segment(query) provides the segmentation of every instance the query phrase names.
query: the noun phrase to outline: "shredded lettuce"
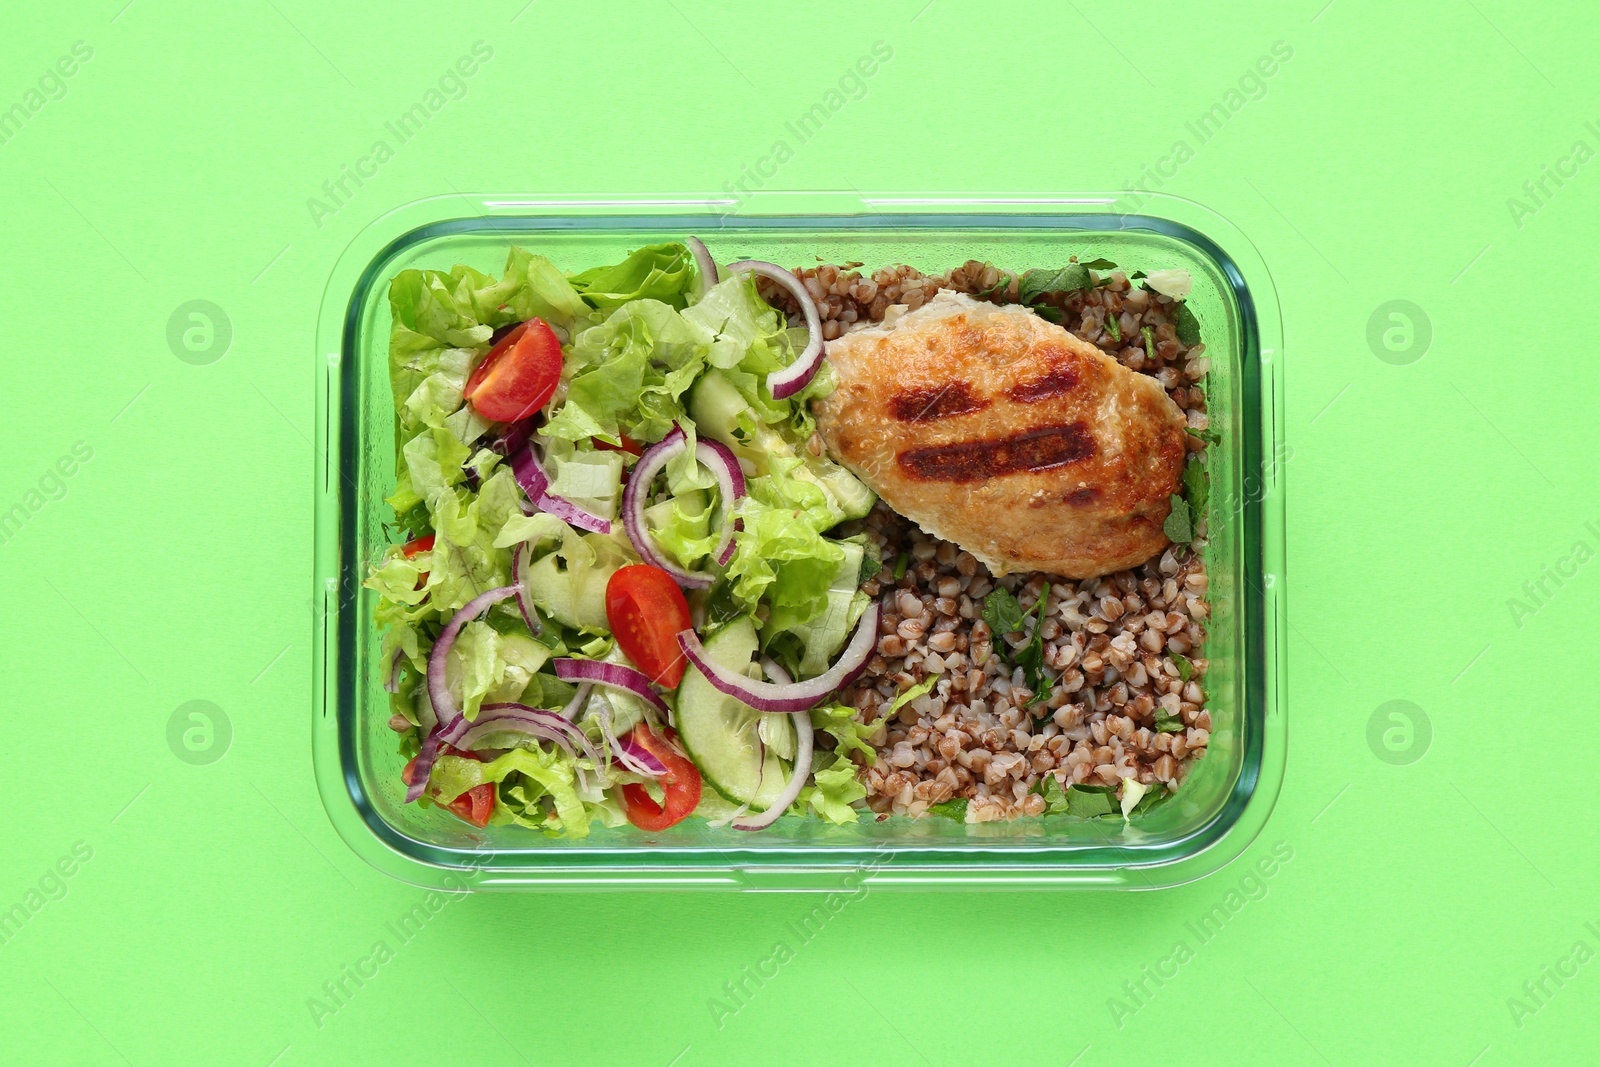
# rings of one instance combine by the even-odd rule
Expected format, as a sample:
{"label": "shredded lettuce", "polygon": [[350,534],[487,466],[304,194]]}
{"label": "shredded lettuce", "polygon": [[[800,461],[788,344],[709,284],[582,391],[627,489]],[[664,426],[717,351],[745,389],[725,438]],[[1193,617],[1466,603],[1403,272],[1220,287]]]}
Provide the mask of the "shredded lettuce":
{"label": "shredded lettuce", "polygon": [[866,789],[859,779],[855,765],[849,760],[832,753],[823,753],[816,761],[811,783],[801,791],[797,804],[803,812],[808,807],[823,819],[836,824],[850,823],[859,820],[859,812],[852,804],[865,798]]}

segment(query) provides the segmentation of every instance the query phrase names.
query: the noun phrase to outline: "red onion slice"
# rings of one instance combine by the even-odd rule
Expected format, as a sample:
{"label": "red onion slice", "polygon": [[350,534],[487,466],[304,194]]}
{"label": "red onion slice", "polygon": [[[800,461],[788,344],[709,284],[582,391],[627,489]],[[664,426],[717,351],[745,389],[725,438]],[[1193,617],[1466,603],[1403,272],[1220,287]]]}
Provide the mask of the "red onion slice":
{"label": "red onion slice", "polygon": [[700,281],[700,296],[704,296],[720,279],[718,269],[714,260],[703,242],[695,236],[688,236],[685,242],[696,264]]}
{"label": "red onion slice", "polygon": [[745,831],[756,831],[771,825],[793,805],[810,776],[814,740],[812,727],[808,712],[798,711],[791,714],[797,734],[796,752],[790,777],[784,789],[765,811],[750,817],[737,819],[731,823],[734,829]]}
{"label": "red onion slice", "polygon": [[462,720],[462,714],[450,693],[446,678],[446,659],[461,630],[466,624],[494,604],[516,595],[518,586],[506,586],[489,590],[470,601],[450,619],[430,652],[427,671],[427,688],[441,731],[448,731]]}
{"label": "red onion slice", "polygon": [[733,513],[738,501],[746,495],[746,485],[743,473],[736,457],[724,444],[713,440],[699,439],[696,443],[696,459],[717,478],[720,496],[720,534],[713,556],[718,564],[725,567],[736,550],[733,540],[735,532],[742,527],[742,521],[733,518]]}
{"label": "red onion slice", "polygon": [[517,545],[513,553],[512,564],[513,583],[516,588],[516,603],[531,634],[536,635],[541,634],[542,626],[531,600],[531,592],[528,586],[526,574],[526,560],[530,550],[527,541]]}
{"label": "red onion slice", "polygon": [[432,770],[440,751],[440,735],[436,729],[424,739],[413,767],[412,782],[408,785],[405,797],[405,803],[413,803],[423,795],[426,790]]}
{"label": "red onion slice", "polygon": [[668,462],[686,449],[686,436],[680,427],[676,426],[659,442],[646,449],[634,466],[624,491],[623,504],[623,522],[628,538],[645,562],[664,570],[681,586],[692,588],[706,587],[714,582],[715,576],[705,572],[689,571],[679,566],[656,548],[648,533],[644,516],[651,483]]}
{"label": "red onion slice", "polygon": [[[711,585],[717,577],[712,573],[686,570],[658,550],[649,535],[644,516],[651,482],[667,464],[687,448],[687,438],[681,428],[676,426],[664,439],[645,451],[634,467],[624,492],[623,507],[624,526],[630,540],[645,561],[666,571],[683,587],[699,588]],[[717,480],[720,497],[719,507],[721,530],[713,555],[719,565],[725,565],[734,553],[733,535],[743,524],[732,517],[736,503],[746,495],[746,485],[743,473],[734,454],[718,441],[696,440],[695,459],[710,471]]]}
{"label": "red onion slice", "polygon": [[808,710],[824,699],[853,682],[864,670],[876,647],[880,609],[875,601],[864,612],[850,640],[836,662],[823,674],[803,681],[784,684],[754,680],[718,663],[707,655],[694,630],[686,629],[678,634],[679,645],[714,688],[741,701],[757,711],[772,713],[790,713]]}
{"label": "red onion slice", "polygon": [[668,773],[665,765],[653,754],[632,739],[631,734],[619,739],[613,731],[609,710],[601,712],[600,718],[602,731],[617,764],[627,771],[645,777],[660,777]]}
{"label": "red onion slice", "polygon": [[453,732],[457,739],[443,738],[463,750],[473,750],[482,739],[497,732],[520,732],[554,741],[576,759],[575,745],[589,759],[597,770],[603,766],[603,761],[583,731],[558,713],[513,702],[484,704],[477,720],[469,724],[463,718]]}
{"label": "red onion slice", "polygon": [[730,274],[750,272],[767,278],[781,285],[791,294],[802,309],[809,337],[806,347],[789,366],[768,374],[767,384],[774,399],[785,399],[801,391],[815,375],[820,367],[824,353],[821,319],[816,304],[806,287],[791,271],[770,262],[747,260],[728,265],[727,270]]}
{"label": "red onion slice", "polygon": [[583,681],[622,691],[645,700],[663,714],[668,710],[665,702],[651,687],[651,680],[640,671],[620,664],[561,657],[554,660],[556,677],[564,681]]}
{"label": "red onion slice", "polygon": [[524,446],[509,457],[514,478],[523,489],[529,500],[536,508],[553,515],[572,526],[592,532],[608,534],[612,531],[610,521],[588,512],[567,500],[548,493],[550,481],[529,444]]}
{"label": "red onion slice", "polygon": [[399,690],[399,682],[404,656],[403,648],[397,647],[391,658],[383,688],[391,694],[397,694]]}
{"label": "red onion slice", "polygon": [[593,689],[592,684],[587,683],[578,685],[574,695],[558,714],[564,719],[573,721],[586,704]]}

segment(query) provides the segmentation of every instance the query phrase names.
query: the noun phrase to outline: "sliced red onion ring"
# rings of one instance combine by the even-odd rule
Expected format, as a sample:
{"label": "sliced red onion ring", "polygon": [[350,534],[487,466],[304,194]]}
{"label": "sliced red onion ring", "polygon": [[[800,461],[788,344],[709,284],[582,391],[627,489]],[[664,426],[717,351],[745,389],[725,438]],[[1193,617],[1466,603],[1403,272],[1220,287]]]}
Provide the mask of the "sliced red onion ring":
{"label": "sliced red onion ring", "polygon": [[759,665],[770,681],[784,685],[792,684],[792,678],[786,670],[769,657],[763,656],[758,660]]}
{"label": "sliced red onion ring", "polygon": [[439,731],[435,730],[429,733],[423,742],[413,767],[412,782],[408,785],[405,797],[405,803],[413,803],[423,795],[427,787],[431,773],[440,751]]}
{"label": "sliced red onion ring", "polygon": [[509,457],[514,477],[534,507],[553,515],[575,527],[597,533],[608,534],[612,531],[610,521],[595,515],[562,498],[548,493],[550,481],[529,444],[524,446]]}
{"label": "sliced red onion ring", "polygon": [[802,310],[809,336],[806,347],[789,366],[768,374],[767,384],[774,399],[785,399],[797,393],[807,385],[820,368],[824,353],[821,319],[816,304],[803,283],[789,270],[770,262],[747,260],[731,264],[726,268],[729,274],[751,272],[767,278],[783,286],[794,298]]}
{"label": "sliced red onion ring", "polygon": [[[634,467],[624,492],[623,507],[624,526],[630,540],[645,561],[666,571],[682,586],[689,588],[707,587],[715,581],[715,575],[707,572],[685,570],[657,549],[649,535],[644,516],[651,484],[658,473],[687,447],[687,439],[681,427],[676,426],[666,437],[646,450]],[[725,565],[734,552],[733,535],[743,525],[731,516],[737,503],[746,493],[745,479],[734,453],[719,442],[698,439],[695,449],[695,459],[712,472],[719,485],[721,532],[713,554],[719,565]]]}
{"label": "sliced red onion ring", "polygon": [[555,672],[558,678],[564,681],[583,681],[622,691],[645,700],[660,712],[666,712],[667,706],[660,696],[651,688],[651,680],[640,671],[618,664],[564,657],[554,659]]}
{"label": "sliced red onion ring", "polygon": [[718,269],[714,260],[703,242],[695,236],[690,236],[684,241],[696,263],[700,281],[700,295],[704,296],[720,279]]}
{"label": "sliced red onion ring", "polygon": [[478,741],[497,732],[519,732],[554,741],[576,759],[575,745],[590,760],[597,771],[603,766],[603,761],[582,730],[558,713],[513,702],[483,704],[478,719],[471,723],[460,719],[453,744],[465,750],[475,749]]}
{"label": "sliced red onion ring", "polygon": [[400,675],[404,656],[403,649],[397,647],[391,658],[383,688],[392,695],[398,693]]}
{"label": "sliced red onion ring", "polygon": [[791,713],[797,735],[796,752],[789,780],[780,794],[765,811],[751,817],[737,819],[731,824],[735,829],[745,831],[756,831],[771,825],[793,805],[810,776],[814,739],[809,713],[804,710]]}
{"label": "sliced red onion ring", "polygon": [[741,701],[755,710],[772,713],[790,713],[807,710],[855,680],[866,667],[876,646],[880,608],[874,601],[865,610],[849,642],[836,662],[826,672],[811,679],[785,684],[753,680],[707,656],[698,636],[688,628],[677,635],[679,645],[714,688]]}
{"label": "sliced red onion ring", "polygon": [[586,705],[593,688],[592,684],[585,683],[578,686],[573,696],[558,714],[563,718],[569,721],[575,721],[577,715]]}
{"label": "sliced red onion ring", "polygon": [[630,541],[645,561],[666,571],[681,586],[692,588],[706,587],[714,582],[715,576],[709,573],[690,571],[679,566],[656,548],[647,531],[644,514],[651,483],[664,466],[686,448],[686,436],[680,427],[675,427],[659,442],[646,449],[634,466],[624,491],[623,504],[623,523]]}
{"label": "sliced red onion ring", "polygon": [[742,470],[734,454],[723,444],[714,440],[698,439],[696,443],[696,460],[711,471],[718,481],[720,496],[720,534],[713,556],[719,565],[725,566],[732,557],[735,549],[733,538],[736,531],[742,528],[742,520],[733,519],[733,511],[738,501],[746,495],[746,484]]}
{"label": "sliced red onion ring", "polygon": [[517,545],[513,553],[512,564],[513,582],[517,590],[515,597],[517,605],[531,634],[536,635],[541,634],[542,626],[532,602],[526,576],[526,562],[530,548],[526,541]]}
{"label": "sliced red onion ring", "polygon": [[613,730],[609,711],[603,711],[600,716],[603,736],[606,738],[617,764],[629,772],[645,777],[660,777],[668,773],[665,765],[652,753],[632,739],[631,734],[619,739]]}
{"label": "sliced red onion ring", "polygon": [[463,627],[491,606],[515,595],[518,586],[506,586],[492,589],[471,600],[450,619],[430,652],[427,671],[427,688],[441,731],[448,731],[462,720],[462,715],[451,694],[446,679],[446,662],[448,654]]}

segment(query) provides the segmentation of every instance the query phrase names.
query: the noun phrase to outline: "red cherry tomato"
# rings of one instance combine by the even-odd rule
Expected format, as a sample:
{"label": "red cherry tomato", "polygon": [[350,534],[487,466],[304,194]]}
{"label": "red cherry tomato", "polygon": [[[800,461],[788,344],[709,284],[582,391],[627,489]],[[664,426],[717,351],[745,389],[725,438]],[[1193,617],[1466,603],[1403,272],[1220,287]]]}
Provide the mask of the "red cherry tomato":
{"label": "red cherry tomato", "polygon": [[562,366],[561,342],[542,319],[533,318],[513,329],[494,346],[468,378],[463,396],[480,415],[495,422],[511,422],[528,417],[548,403],[559,382]]}
{"label": "red cherry tomato", "polygon": [[479,828],[486,827],[493,810],[495,799],[495,786],[491,783],[485,783],[468,790],[448,803],[448,807],[450,811],[465,821]]}
{"label": "red cherry tomato", "polygon": [[652,680],[669,688],[676,688],[684,676],[687,660],[676,640],[677,634],[691,625],[688,604],[682,591],[667,572],[655,566],[641,564],[622,567],[609,580],[606,592],[606,615],[616,640],[631,661]]}
{"label": "red cherry tomato", "polygon": [[622,790],[627,817],[634,826],[647,831],[660,831],[678,823],[688,816],[699,803],[702,791],[702,780],[697,768],[642,723],[626,735],[666,765],[667,773],[657,781],[664,792],[663,803],[657,803],[642,784],[624,784]]}
{"label": "red cherry tomato", "polygon": [[621,445],[615,445],[597,438],[592,439],[596,449],[600,450],[626,453],[636,457],[642,456],[644,447],[625,434],[619,434]]}
{"label": "red cherry tomato", "polygon": [[[495,786],[491,783],[484,783],[468,790],[445,804],[448,810],[459,817],[477,827],[485,827],[493,810],[495,798]],[[439,756],[452,755],[464,758],[483,761],[477,753],[458,750],[446,743],[440,746]],[[404,767],[401,776],[404,783],[410,785],[414,776],[417,757],[412,757]],[[440,799],[430,785],[429,793],[436,799]]]}
{"label": "red cherry tomato", "polygon": [[431,552],[435,544],[435,534],[427,534],[413,539],[402,546],[402,551],[405,558],[410,559],[426,552]]}

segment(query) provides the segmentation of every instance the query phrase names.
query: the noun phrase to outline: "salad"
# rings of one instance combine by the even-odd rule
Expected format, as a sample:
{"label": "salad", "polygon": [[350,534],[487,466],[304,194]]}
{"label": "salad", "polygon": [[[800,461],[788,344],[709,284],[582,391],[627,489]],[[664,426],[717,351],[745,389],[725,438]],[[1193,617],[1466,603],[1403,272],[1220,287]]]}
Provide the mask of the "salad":
{"label": "salad", "polygon": [[[384,679],[405,765],[406,801],[441,806],[477,827],[509,823],[579,838],[595,823],[660,831],[694,815],[750,831],[766,828],[786,813],[852,822],[866,793],[851,757],[874,760],[866,726],[835,698],[865,667],[877,644],[880,607],[862,590],[866,535],[840,536],[836,528],[871,512],[874,493],[821,449],[809,403],[834,389],[815,306],[794,274],[773,264],[745,260],[719,271],[701,243],[694,239],[639,248],[620,263],[566,275],[546,258],[513,247],[499,278],[460,265],[449,271],[405,270],[392,281],[390,373],[397,422],[393,541],[364,583],[377,592]],[[780,285],[807,311],[800,329],[760,296],[758,277]]]}

